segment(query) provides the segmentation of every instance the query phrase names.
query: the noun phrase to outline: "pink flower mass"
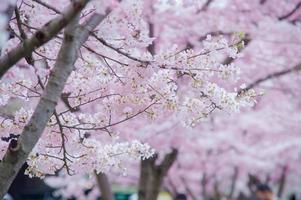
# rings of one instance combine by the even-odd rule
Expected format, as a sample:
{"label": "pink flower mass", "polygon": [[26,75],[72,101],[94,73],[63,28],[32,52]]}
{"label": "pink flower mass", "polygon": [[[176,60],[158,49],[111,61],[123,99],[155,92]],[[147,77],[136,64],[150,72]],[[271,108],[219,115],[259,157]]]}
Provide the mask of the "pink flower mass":
{"label": "pink flower mass", "polygon": [[[240,193],[249,194],[252,190],[246,183],[252,179],[273,185],[279,196],[298,191],[301,185],[301,132],[300,96],[301,44],[301,3],[297,0],[97,0],[20,0],[14,1],[2,0],[0,7],[0,137],[0,187],[8,187],[1,177],[3,169],[16,169],[26,161],[28,167],[25,173],[31,177],[41,177],[47,184],[60,189],[56,192],[66,197],[76,196],[80,199],[95,199],[99,192],[94,174],[104,173],[116,184],[143,188],[143,163],[152,162],[149,166],[156,166],[164,171],[158,177],[158,186],[173,195],[184,191],[191,200],[204,199],[213,194],[230,199],[238,197]],[[165,172],[164,163],[174,151],[176,156],[172,158]],[[15,152],[19,161],[10,162]],[[83,196],[86,189],[92,189],[88,196]],[[143,198],[139,193],[139,200],[155,200],[150,198]],[[0,189],[0,198],[7,192]],[[37,139],[31,140],[31,133]]]}

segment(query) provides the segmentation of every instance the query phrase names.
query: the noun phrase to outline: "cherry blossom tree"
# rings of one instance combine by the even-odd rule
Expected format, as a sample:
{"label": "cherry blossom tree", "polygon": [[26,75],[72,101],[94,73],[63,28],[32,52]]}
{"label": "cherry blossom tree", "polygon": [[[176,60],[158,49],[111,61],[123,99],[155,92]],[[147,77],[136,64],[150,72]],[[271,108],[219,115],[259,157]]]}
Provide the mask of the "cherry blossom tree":
{"label": "cherry blossom tree", "polygon": [[[237,87],[237,93],[242,95],[254,88],[263,96],[257,96],[257,103],[254,108],[245,110],[243,114],[230,116],[226,108],[218,109],[221,102],[216,98],[211,98],[207,112],[199,112],[195,107],[200,107],[203,103],[191,99],[187,103],[190,112],[181,113],[185,120],[179,116],[175,116],[161,118],[156,116],[157,121],[145,123],[142,118],[137,118],[121,125],[120,132],[120,137],[130,139],[139,137],[156,149],[157,156],[151,159],[142,161],[140,166],[136,164],[128,168],[126,177],[112,177],[117,183],[136,185],[140,181],[139,190],[139,199],[156,199],[152,195],[157,193],[160,185],[172,193],[186,191],[192,199],[213,197],[217,199],[224,197],[230,199],[238,197],[240,192],[247,194],[253,192],[253,183],[264,182],[273,183],[279,197],[284,193],[296,190],[300,185],[300,171],[297,167],[300,163],[300,136],[298,132],[300,124],[299,110],[301,101],[297,98],[300,93],[299,85],[300,81],[300,11],[300,1],[280,1],[268,0],[249,1],[237,0],[231,1],[223,0],[219,1],[209,0],[207,1],[149,1],[145,13],[150,36],[154,38],[154,42],[147,48],[154,56],[163,49],[177,44],[181,49],[192,48],[196,51],[206,48],[207,42],[222,34],[226,38],[238,33],[244,39],[245,47],[239,49],[241,57],[228,58],[216,56],[216,59],[228,66],[240,66],[242,73],[238,82],[222,83],[225,87]],[[67,184],[66,195],[72,195],[73,188],[79,187],[74,180],[71,185]],[[84,179],[91,189],[95,183],[94,179]],[[194,130],[179,126],[184,120],[186,125],[195,126]],[[166,159],[174,162],[168,164],[169,174],[164,169]],[[181,81],[185,81],[187,73],[180,71]],[[99,194],[95,186],[89,197]],[[218,115],[212,114],[206,118],[211,110],[219,111]],[[125,113],[132,113],[132,108],[127,106]],[[188,89],[181,84],[178,88],[179,91]],[[200,124],[194,122],[199,120],[208,121]],[[80,176],[69,179],[82,180]],[[205,93],[201,96],[208,100]],[[136,171],[140,168],[140,177]],[[240,83],[247,83],[240,88]],[[199,116],[194,119],[190,116]]]}
{"label": "cherry blossom tree", "polygon": [[[228,113],[238,112],[240,108],[250,104],[255,94],[251,89],[239,94],[230,83],[237,77],[238,69],[231,63],[222,62],[226,58],[235,60],[244,43],[244,37],[240,34],[227,37],[208,37],[199,47],[190,48],[186,41],[179,38],[179,42],[174,42],[173,35],[168,34],[169,23],[166,30],[162,22],[155,26],[161,14],[168,13],[170,9],[177,9],[181,2],[149,1],[97,1],[77,0],[70,3],[66,0],[46,1],[36,0],[21,0],[14,3],[7,1],[4,11],[9,21],[3,25],[11,37],[2,44],[0,63],[1,80],[0,84],[1,126],[0,159],[0,199],[4,195],[19,169],[26,161],[29,166],[26,172],[29,176],[43,177],[46,175],[60,173],[69,175],[108,172],[113,166],[121,170],[123,162],[133,159],[147,159],[153,155],[154,151],[148,144],[137,141],[132,137],[128,141],[126,130],[133,130],[135,125],[141,126],[152,121],[156,123],[169,118],[176,118],[184,126],[193,127],[217,110],[222,110]],[[179,19],[178,15],[170,14],[172,18]],[[191,9],[189,4],[185,5],[184,10]],[[184,30],[182,38],[188,37]],[[171,167],[163,161],[163,166]],[[116,139],[120,133],[120,139]]]}
{"label": "cherry blossom tree", "polygon": [[[182,185],[187,192],[191,194],[191,190],[183,182],[199,184],[203,175],[200,171],[206,172],[213,176],[213,180],[208,188],[218,194],[218,183],[223,184],[223,191],[226,196],[232,196],[235,188],[235,182],[225,184],[225,177],[234,180],[240,180],[239,189],[245,187],[244,182],[249,172],[260,176],[261,180],[269,176],[273,177],[274,181],[283,180],[284,170],[287,174],[290,165],[293,170],[300,161],[298,157],[300,149],[295,146],[300,137],[298,134],[287,135],[286,131],[298,125],[298,116],[287,119],[288,113],[299,109],[299,102],[290,96],[298,91],[296,86],[300,80],[296,74],[300,69],[300,60],[298,59],[300,38],[296,37],[295,33],[301,31],[298,22],[298,10],[300,6],[298,2],[283,2],[283,7],[275,7],[275,2],[271,1],[264,2],[260,1],[245,2],[239,1],[222,3],[211,1],[210,5],[205,3],[206,9],[202,6],[199,14],[204,21],[197,21],[195,27],[206,29],[212,34],[227,34],[240,29],[248,35],[249,40],[246,46],[242,51],[244,57],[235,61],[245,72],[241,78],[248,81],[246,87],[240,90],[242,92],[254,87],[267,85],[267,92],[256,106],[254,112],[247,111],[245,119],[242,115],[232,121],[228,119],[219,121],[215,116],[212,120],[214,131],[199,129],[202,134],[199,140],[203,140],[198,144],[195,137],[192,145],[183,146],[182,150],[187,152],[186,156],[179,156],[179,165],[170,173],[175,179],[176,184],[169,184],[169,188],[175,188],[170,185]],[[290,155],[280,163],[276,159],[285,152]],[[301,177],[295,177],[287,181],[291,187]],[[278,194],[282,193],[284,185],[280,183]],[[245,139],[256,137],[263,139],[262,143],[253,139]],[[245,132],[249,133],[244,139],[238,140]],[[211,131],[206,141],[202,136]],[[289,126],[283,123],[284,119],[290,121]],[[193,175],[184,182],[184,177],[189,177],[189,171]],[[198,149],[194,157],[192,152],[194,148]],[[277,96],[277,102],[272,104],[272,100]],[[194,164],[196,159],[200,160],[199,165]],[[214,138],[219,132],[222,134],[218,138]],[[196,173],[202,174],[196,180]],[[182,175],[177,175],[182,167]],[[290,174],[299,174],[291,170]],[[184,143],[184,137],[179,140]],[[195,165],[193,171],[190,165]],[[203,146],[209,145],[208,150]],[[191,159],[193,163],[187,164]],[[248,149],[254,145],[254,149]],[[190,196],[195,198],[196,194]],[[287,94],[287,90],[292,91]],[[211,155],[206,155],[206,151]],[[242,157],[240,162],[238,157]],[[202,188],[194,186],[192,188]],[[206,190],[203,191],[205,197]],[[203,154],[204,158],[199,157]],[[282,120],[278,121],[280,116]],[[238,177],[238,173],[242,175]]]}

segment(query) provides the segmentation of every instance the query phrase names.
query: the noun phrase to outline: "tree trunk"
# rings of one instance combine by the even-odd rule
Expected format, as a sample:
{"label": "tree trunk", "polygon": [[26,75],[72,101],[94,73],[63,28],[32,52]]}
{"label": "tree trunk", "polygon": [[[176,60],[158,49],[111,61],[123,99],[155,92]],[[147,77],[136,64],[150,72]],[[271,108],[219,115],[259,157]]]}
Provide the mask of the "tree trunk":
{"label": "tree trunk", "polygon": [[96,180],[98,185],[98,187],[101,193],[101,196],[102,200],[114,200],[114,197],[113,192],[112,192],[110,183],[106,174],[102,173],[97,174],[95,171]]}
{"label": "tree trunk", "polygon": [[215,180],[214,187],[214,193],[213,197],[214,195],[214,200],[220,200],[221,198],[221,194],[219,188],[219,184],[218,180]]}
{"label": "tree trunk", "polygon": [[250,174],[248,176],[249,179],[247,185],[249,189],[250,193],[250,194],[254,194],[256,189],[256,185],[261,183],[257,176]]}
{"label": "tree trunk", "polygon": [[239,167],[235,167],[234,169],[234,173],[231,181],[232,181],[229,194],[228,195],[228,199],[232,199],[235,189],[238,177],[238,171],[239,173],[238,168]]}
{"label": "tree trunk", "polygon": [[175,196],[178,192],[177,188],[169,177],[167,177],[167,182],[168,186],[167,184],[166,189],[170,194],[174,199]]}
{"label": "tree trunk", "polygon": [[271,175],[268,173],[265,180],[265,184],[269,184],[271,180]]}
{"label": "tree trunk", "polygon": [[280,199],[283,193],[286,182],[286,178],[287,168],[285,165],[282,170],[282,172],[279,182],[279,186],[277,194],[277,195]]}
{"label": "tree trunk", "polygon": [[197,200],[197,198],[193,191],[191,189],[188,185],[184,177],[181,177],[182,182],[185,188],[185,192],[189,195],[187,196],[190,196],[192,200]]}
{"label": "tree trunk", "polygon": [[208,180],[206,172],[204,172],[202,177],[201,184],[202,189],[201,193],[204,200],[205,200],[209,199],[207,197],[207,192],[206,188]]}
{"label": "tree trunk", "polygon": [[58,101],[65,84],[74,67],[74,64],[77,58],[77,50],[87,39],[91,31],[100,23],[103,18],[98,15],[93,15],[87,23],[86,22],[80,31],[76,30],[79,28],[78,24],[75,20],[68,25],[65,30],[63,42],[60,50],[52,73],[49,78],[49,80],[36,108],[30,120],[23,130],[18,140],[11,140],[7,151],[0,164],[0,199],[2,199],[20,169],[25,162],[28,156],[40,138],[50,118],[53,114]]}
{"label": "tree trunk", "polygon": [[176,149],[173,149],[171,153],[165,155],[165,156],[162,162],[158,165],[155,163],[158,157],[157,155],[149,159],[141,161],[140,175],[138,193],[138,199],[141,200],[156,200],[160,191],[160,188],[162,184],[164,178],[167,174],[168,171],[172,165],[175,161],[178,153]]}

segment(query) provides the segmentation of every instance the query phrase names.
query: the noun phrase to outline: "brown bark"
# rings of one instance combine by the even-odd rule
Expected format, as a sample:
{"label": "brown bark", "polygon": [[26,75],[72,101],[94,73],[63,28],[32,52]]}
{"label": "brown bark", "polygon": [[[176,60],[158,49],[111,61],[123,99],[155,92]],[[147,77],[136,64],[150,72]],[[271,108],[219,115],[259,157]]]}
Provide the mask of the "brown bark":
{"label": "brown bark", "polygon": [[165,156],[162,162],[158,165],[156,165],[157,155],[149,159],[141,161],[140,175],[138,192],[138,196],[139,200],[156,200],[160,191],[160,187],[161,187],[164,177],[166,176],[168,171],[172,165],[175,161],[178,153],[176,149],[173,149],[171,153],[165,155]]}

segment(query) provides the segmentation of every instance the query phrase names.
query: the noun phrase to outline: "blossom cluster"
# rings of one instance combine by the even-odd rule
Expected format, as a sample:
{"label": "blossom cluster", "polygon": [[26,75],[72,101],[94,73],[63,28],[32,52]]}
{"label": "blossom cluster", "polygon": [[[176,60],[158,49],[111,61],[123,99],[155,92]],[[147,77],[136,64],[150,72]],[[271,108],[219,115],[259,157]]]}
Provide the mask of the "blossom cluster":
{"label": "blossom cluster", "polygon": [[[110,140],[118,135],[126,134],[121,125],[134,119],[138,120],[163,120],[171,116],[175,117],[186,126],[194,127],[217,110],[229,114],[239,111],[241,107],[248,106],[253,102],[254,93],[246,92],[239,94],[233,87],[227,88],[222,87],[222,83],[234,83],[239,77],[239,70],[234,63],[228,64],[223,61],[228,58],[240,58],[238,47],[241,41],[229,40],[223,37],[208,35],[206,39],[200,43],[200,48],[190,48],[174,45],[170,48],[154,48],[153,52],[149,51],[149,46],[155,39],[150,32],[148,17],[144,15],[145,7],[145,1],[128,1],[119,2],[115,1],[108,1],[104,7],[115,8],[100,25],[78,52],[79,58],[75,64],[74,69],[65,86],[59,102],[42,136],[28,160],[29,167],[26,172],[32,176],[43,177],[47,174],[53,174],[60,170],[70,175],[94,171],[105,172],[113,166],[117,167],[122,166],[122,161],[131,157],[136,158],[149,158],[154,151],[148,146],[135,141],[127,143],[115,143]],[[12,132],[20,134],[43,92],[53,68],[62,39],[59,35],[32,53],[34,63],[29,63],[23,60],[10,70],[0,82],[0,105],[8,109],[9,117],[1,113],[1,136],[6,137]],[[53,15],[53,10],[33,1],[25,0],[19,9],[22,16],[24,32],[29,36]],[[19,42],[17,37],[8,41],[4,51],[8,51]],[[93,13],[98,3],[93,1],[84,13]],[[10,24],[13,29],[18,29],[16,20],[12,20]],[[2,152],[6,149],[7,142],[1,141]],[[60,7],[66,0],[58,0]],[[18,107],[17,112],[12,107]],[[1,153],[0,160],[5,153]]]}
{"label": "blossom cluster", "polygon": [[[55,174],[59,172],[63,174],[65,172],[70,175],[92,173],[107,173],[111,170],[117,170],[126,175],[126,161],[133,160],[147,159],[153,156],[155,151],[148,144],[144,144],[136,140],[128,142],[116,142],[104,144],[97,140],[93,139],[86,139],[83,141],[77,141],[77,143],[66,143],[63,150],[57,149],[53,147],[49,147],[45,149],[40,144],[31,154],[27,162],[29,166],[25,173],[32,177],[34,176],[42,178],[49,174]],[[63,171],[59,171],[62,167],[66,167]],[[83,154],[79,156],[79,149]],[[73,147],[77,144],[77,148]],[[68,167],[64,166],[64,165],[68,165]]]}

